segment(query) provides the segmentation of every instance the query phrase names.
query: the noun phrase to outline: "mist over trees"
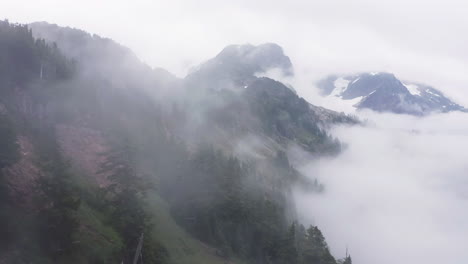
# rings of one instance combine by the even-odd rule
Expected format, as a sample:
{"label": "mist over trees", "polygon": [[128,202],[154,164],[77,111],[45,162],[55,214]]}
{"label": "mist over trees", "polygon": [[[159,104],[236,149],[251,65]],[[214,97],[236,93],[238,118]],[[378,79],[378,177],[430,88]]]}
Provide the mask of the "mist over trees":
{"label": "mist over trees", "polygon": [[[308,185],[311,192],[323,192],[323,186],[316,181],[311,181],[294,168],[287,152],[292,145],[317,156],[338,154],[342,143],[328,134],[327,128],[334,123],[357,124],[354,118],[323,109],[314,108],[283,84],[267,78],[255,78],[255,70],[279,66],[291,67],[280,47],[264,46],[276,56],[253,56],[248,65],[243,64],[244,48],[237,48],[228,56],[216,56],[229,67],[213,73],[206,66],[186,79],[179,79],[160,69],[152,69],[142,63],[128,50],[111,41],[76,30],[42,23],[30,27],[1,21],[0,28],[0,184],[2,233],[0,263],[129,263],[133,260],[139,239],[143,233],[143,258],[146,263],[275,263],[332,264],[338,263],[331,254],[320,230],[315,225],[307,229],[298,223],[291,195],[292,187],[299,183]],[[34,28],[47,39],[35,38]],[[18,194],[24,195],[25,202],[18,201]],[[228,78],[220,80],[218,74],[225,74]],[[340,262],[350,264],[350,256]]]}

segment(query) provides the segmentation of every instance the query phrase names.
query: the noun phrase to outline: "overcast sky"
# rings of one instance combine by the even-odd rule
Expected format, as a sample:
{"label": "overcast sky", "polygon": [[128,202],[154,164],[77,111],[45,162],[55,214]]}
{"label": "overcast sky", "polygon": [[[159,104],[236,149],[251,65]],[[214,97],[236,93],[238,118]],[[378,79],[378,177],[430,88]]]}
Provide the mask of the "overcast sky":
{"label": "overcast sky", "polygon": [[300,94],[313,102],[314,92],[309,82],[330,73],[369,71],[390,71],[404,79],[422,82],[436,86],[456,101],[468,105],[468,36],[468,1],[458,0],[352,0],[294,0],[290,1],[266,0],[249,1],[187,0],[156,1],[144,0],[121,1],[117,0],[0,0],[0,18],[6,18],[13,22],[47,21],[61,25],[75,27],[113,39],[133,49],[140,58],[151,65],[163,67],[179,76],[184,76],[189,68],[215,55],[227,44],[275,42],[281,45],[292,60],[298,74],[308,81],[296,88]]}

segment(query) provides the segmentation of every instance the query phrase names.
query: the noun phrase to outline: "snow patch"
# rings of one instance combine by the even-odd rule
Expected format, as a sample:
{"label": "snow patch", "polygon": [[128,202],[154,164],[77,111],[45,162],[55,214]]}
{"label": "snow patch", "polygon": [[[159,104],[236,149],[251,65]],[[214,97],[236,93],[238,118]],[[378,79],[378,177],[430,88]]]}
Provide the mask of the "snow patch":
{"label": "snow patch", "polygon": [[359,77],[353,81],[352,82],[351,84],[355,83],[361,78]]}
{"label": "snow patch", "polygon": [[430,94],[435,96],[440,97],[440,95],[433,92],[429,89],[427,89],[424,91]]}
{"label": "snow patch", "polygon": [[330,95],[334,97],[341,96],[341,95],[347,88],[350,81],[345,79],[341,77],[334,81],[334,84],[335,88]]}
{"label": "snow patch", "polygon": [[418,86],[414,84],[403,84],[408,90],[412,95],[421,96],[421,93]]}
{"label": "snow patch", "polygon": [[[356,108],[359,103],[361,102],[364,97],[365,96],[359,96],[361,97],[357,97],[349,100],[346,100],[342,101],[354,108]],[[375,91],[371,93],[371,94],[375,92]]]}
{"label": "snow patch", "polygon": [[343,112],[347,114],[353,114],[356,112],[356,108],[357,106],[361,101],[364,97],[363,96],[354,98],[349,100],[345,100],[339,97],[331,96],[327,97],[325,97],[318,105],[322,107],[330,109],[339,112]]}

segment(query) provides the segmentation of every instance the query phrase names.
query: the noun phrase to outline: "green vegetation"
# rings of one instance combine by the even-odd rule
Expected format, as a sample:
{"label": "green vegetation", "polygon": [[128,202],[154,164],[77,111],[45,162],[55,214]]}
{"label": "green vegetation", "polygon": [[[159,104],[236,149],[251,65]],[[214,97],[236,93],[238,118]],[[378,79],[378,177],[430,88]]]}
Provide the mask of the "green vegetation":
{"label": "green vegetation", "polygon": [[0,112],[0,222],[2,223],[0,226],[0,249],[4,249],[13,236],[12,231],[13,219],[9,218],[9,213],[12,209],[7,184],[4,173],[4,168],[12,164],[18,160],[20,153],[15,130],[11,121],[7,116]]}
{"label": "green vegetation", "polygon": [[79,224],[77,217],[77,211],[80,206],[81,201],[78,191],[72,183],[72,175],[68,165],[61,156],[53,130],[48,129],[46,130],[35,130],[35,136],[36,142],[35,146],[38,153],[40,153],[38,164],[44,174],[39,179],[38,184],[40,191],[37,208],[39,209],[38,216],[40,243],[45,253],[50,256],[56,261],[60,260],[62,257],[70,255],[74,251],[73,234],[78,230]]}

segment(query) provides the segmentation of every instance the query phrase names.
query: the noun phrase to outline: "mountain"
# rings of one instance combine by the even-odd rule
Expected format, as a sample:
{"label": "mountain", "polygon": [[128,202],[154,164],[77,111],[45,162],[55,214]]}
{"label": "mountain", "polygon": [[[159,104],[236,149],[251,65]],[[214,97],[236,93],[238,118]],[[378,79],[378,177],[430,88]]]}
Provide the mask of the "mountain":
{"label": "mountain", "polygon": [[391,112],[399,114],[426,115],[435,112],[466,111],[465,108],[455,103],[443,95],[443,93],[430,86],[412,82],[399,80],[393,74],[387,73],[363,73],[361,74],[342,76],[330,76],[318,82],[317,84],[323,96],[336,97],[341,98],[344,103],[352,104],[357,109],[370,109],[379,112]]}
{"label": "mountain", "polygon": [[272,43],[267,43],[258,46],[254,46],[249,44],[239,45],[231,45],[224,48],[217,56],[194,68],[190,74],[186,78],[186,79],[201,86],[212,88],[226,88],[228,84],[233,87],[244,87],[248,81],[251,81],[256,73],[266,72],[271,69],[280,69],[284,75],[293,75],[293,67],[289,58],[284,53],[282,48],[276,44]]}
{"label": "mountain", "polygon": [[305,227],[298,222],[291,190],[297,186],[319,195],[326,188],[315,179],[307,178],[296,169],[289,150],[298,148],[313,158],[338,154],[342,144],[327,131],[332,124],[358,124],[354,118],[312,105],[283,84],[268,78],[255,77],[260,72],[279,67],[286,74],[293,74],[291,61],[276,44],[230,46],[192,71],[186,78],[180,79],[160,68],[153,68],[143,63],[128,49],[112,41],[77,29],[61,27],[43,22],[23,25],[0,21],[0,150],[0,243],[0,263],[130,263],[142,236],[145,263],[292,263],[303,264],[311,262],[333,264],[339,263],[331,254],[320,230],[315,226]]}
{"label": "mountain", "polygon": [[[79,74],[85,78],[94,79],[105,79],[111,77],[115,87],[135,87],[140,90],[144,89],[155,92],[169,92],[179,79],[165,69],[159,68],[152,68],[145,64],[128,48],[121,45],[110,39],[86,32],[82,30],[68,27],[63,27],[45,22],[36,22],[28,25],[32,32],[34,38],[39,39],[44,39],[51,43],[55,43],[59,46],[61,51],[66,54],[68,58],[74,61],[79,69]],[[158,89],[153,88],[158,85]]]}
{"label": "mountain", "polygon": [[[201,103],[206,108],[214,107],[208,111],[217,115],[215,122],[216,126],[227,124],[231,127],[229,139],[222,139],[223,144],[235,138],[251,133],[265,137],[268,141],[281,143],[283,147],[293,144],[298,144],[310,151],[321,151],[326,149],[332,151],[326,128],[336,123],[345,123],[354,124],[358,121],[343,114],[311,105],[283,83],[264,77],[257,77],[257,74],[273,69],[280,69],[285,74],[293,74],[291,61],[278,45],[269,43],[257,46],[249,45],[232,45],[225,48],[214,58],[202,64],[191,72],[183,81],[187,93],[203,94],[202,102],[196,102],[195,112]],[[220,108],[218,103],[213,106],[205,101],[208,96],[210,102],[225,102]],[[197,96],[193,95],[190,100]],[[211,139],[216,138],[211,135]]]}

